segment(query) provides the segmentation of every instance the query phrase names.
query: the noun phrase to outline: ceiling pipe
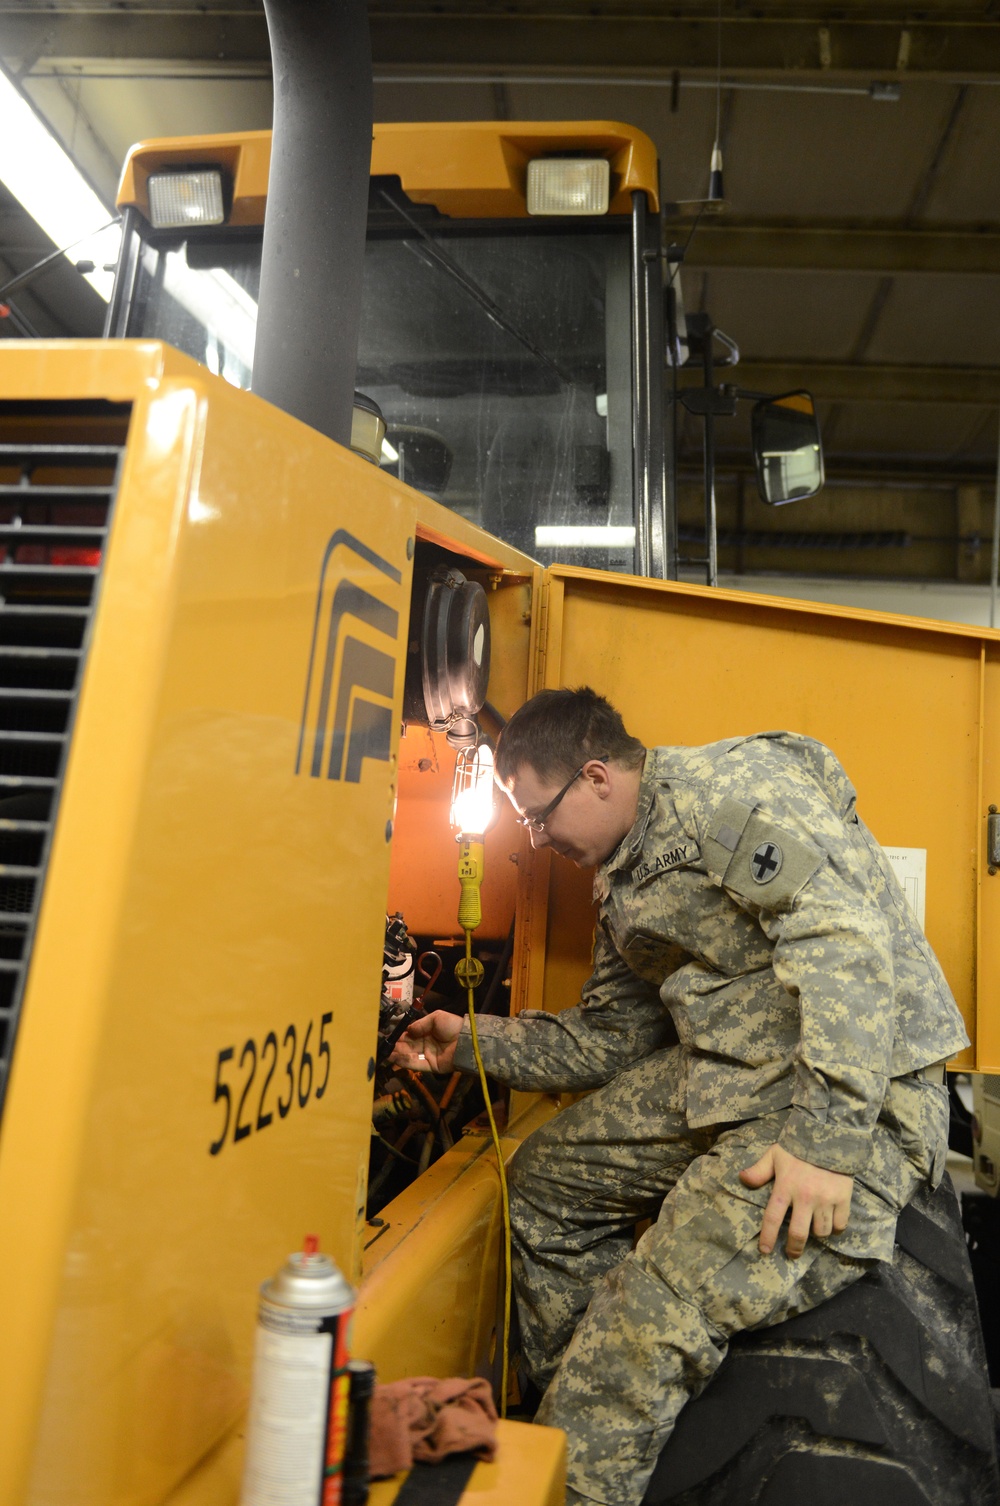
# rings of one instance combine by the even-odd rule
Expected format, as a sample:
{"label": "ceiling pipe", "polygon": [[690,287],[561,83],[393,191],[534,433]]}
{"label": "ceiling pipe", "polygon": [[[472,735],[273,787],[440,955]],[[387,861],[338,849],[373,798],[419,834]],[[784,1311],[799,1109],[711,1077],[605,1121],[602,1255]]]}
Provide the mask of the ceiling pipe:
{"label": "ceiling pipe", "polygon": [[350,444],[360,322],[373,118],[373,93],[370,33],[366,0],[264,0],[272,59],[274,116],[252,387],[255,393],[345,446]]}

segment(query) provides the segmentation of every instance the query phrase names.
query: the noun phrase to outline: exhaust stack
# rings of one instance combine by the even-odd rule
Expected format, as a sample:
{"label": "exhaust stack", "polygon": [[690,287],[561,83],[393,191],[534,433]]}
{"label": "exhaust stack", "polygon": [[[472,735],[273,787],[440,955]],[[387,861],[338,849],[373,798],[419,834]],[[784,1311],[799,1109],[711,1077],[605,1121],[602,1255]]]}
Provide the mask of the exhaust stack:
{"label": "exhaust stack", "polygon": [[274,93],[273,141],[263,242],[259,311],[252,382],[254,392],[345,446],[350,445],[360,319],[373,118],[373,92],[370,32],[366,0],[263,0],[271,47]]}

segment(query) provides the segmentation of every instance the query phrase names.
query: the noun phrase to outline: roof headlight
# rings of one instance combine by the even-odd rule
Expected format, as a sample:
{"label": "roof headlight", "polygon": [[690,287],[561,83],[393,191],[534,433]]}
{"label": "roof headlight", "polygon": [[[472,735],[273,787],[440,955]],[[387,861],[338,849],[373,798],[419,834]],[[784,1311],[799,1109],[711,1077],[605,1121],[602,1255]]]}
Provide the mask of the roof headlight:
{"label": "roof headlight", "polygon": [[155,228],[185,228],[223,224],[225,217],[224,198],[221,172],[217,169],[160,172],[149,176],[147,184],[149,201],[150,220]]}
{"label": "roof headlight", "polygon": [[610,197],[610,165],[606,158],[557,158],[535,158],[527,164],[527,210],[530,215],[603,215],[608,213]]}

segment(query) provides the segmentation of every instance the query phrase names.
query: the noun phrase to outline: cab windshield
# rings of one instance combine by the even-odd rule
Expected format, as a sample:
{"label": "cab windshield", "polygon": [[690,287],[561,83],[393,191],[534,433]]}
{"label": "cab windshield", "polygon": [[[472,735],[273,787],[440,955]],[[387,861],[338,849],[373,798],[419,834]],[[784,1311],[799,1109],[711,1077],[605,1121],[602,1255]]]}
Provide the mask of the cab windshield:
{"label": "cab windshield", "polygon": [[[380,406],[388,425],[381,466],[545,564],[559,561],[628,573],[634,569],[630,236],[628,222],[599,221],[555,226],[524,221],[455,221],[412,203],[391,180],[373,180],[356,387]],[[124,333],[166,340],[240,388],[250,387],[261,258],[261,230],[189,234],[145,230],[137,247],[135,276]]]}

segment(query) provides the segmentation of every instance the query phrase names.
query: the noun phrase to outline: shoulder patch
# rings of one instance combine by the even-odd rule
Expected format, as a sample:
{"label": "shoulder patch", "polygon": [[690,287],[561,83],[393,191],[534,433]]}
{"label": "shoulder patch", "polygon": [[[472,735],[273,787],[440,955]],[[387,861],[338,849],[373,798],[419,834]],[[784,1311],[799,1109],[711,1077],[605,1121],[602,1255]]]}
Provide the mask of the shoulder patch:
{"label": "shoulder patch", "polygon": [[764,910],[777,911],[787,907],[824,861],[825,853],[812,843],[795,836],[755,812],[748,821],[731,856],[722,878],[723,887],[738,897],[745,899]]}

